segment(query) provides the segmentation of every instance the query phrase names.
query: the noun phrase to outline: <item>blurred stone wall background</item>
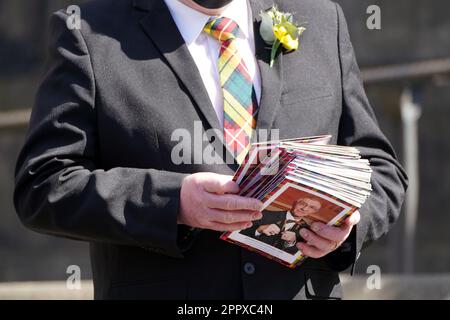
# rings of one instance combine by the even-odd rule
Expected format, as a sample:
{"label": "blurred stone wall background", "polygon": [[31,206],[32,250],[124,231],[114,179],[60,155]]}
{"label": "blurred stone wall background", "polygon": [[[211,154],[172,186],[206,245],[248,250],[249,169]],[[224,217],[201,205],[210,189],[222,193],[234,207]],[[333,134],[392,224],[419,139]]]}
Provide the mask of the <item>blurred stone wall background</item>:
{"label": "blurred stone wall background", "polygon": [[[445,0],[391,0],[340,0],[347,18],[360,68],[390,64],[404,63],[436,58],[450,57],[450,2]],[[420,171],[421,187],[418,231],[416,241],[416,273],[440,273],[450,271],[450,231],[450,135],[450,85],[437,86],[430,84],[425,87],[423,95],[424,107],[420,125]],[[15,161],[24,139],[26,128],[0,129],[0,281],[66,280],[66,268],[70,265],[81,266],[83,280],[91,277],[87,244],[36,234],[25,229],[17,219],[12,202],[13,177]],[[31,108],[39,80],[42,76],[46,50],[48,16],[54,11],[82,1],[50,0],[0,0],[0,112]],[[402,134],[399,102],[402,85],[397,83],[367,85],[367,92],[384,131],[393,143],[402,159]],[[357,266],[358,273],[364,273],[369,265],[380,265],[383,272],[398,272],[402,256],[398,246],[401,241],[402,231],[401,220],[387,237],[365,250]],[[367,7],[373,4],[380,6],[382,11],[382,30],[370,30],[366,29]]]}

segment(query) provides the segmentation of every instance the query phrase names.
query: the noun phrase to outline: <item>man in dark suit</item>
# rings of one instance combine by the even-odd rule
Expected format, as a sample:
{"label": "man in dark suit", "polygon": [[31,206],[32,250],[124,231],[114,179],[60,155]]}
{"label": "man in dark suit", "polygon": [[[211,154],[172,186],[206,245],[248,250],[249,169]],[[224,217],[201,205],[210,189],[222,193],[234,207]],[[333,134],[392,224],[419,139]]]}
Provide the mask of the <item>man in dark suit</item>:
{"label": "man in dark suit", "polygon": [[312,216],[320,211],[321,203],[318,199],[305,197],[297,200],[293,203],[290,211],[285,212],[269,211],[265,211],[262,218],[254,223],[252,227],[244,230],[241,233],[256,239],[291,254],[296,254],[299,248],[296,246],[305,241],[302,236],[302,232],[308,232],[301,229],[310,229],[311,225],[318,220]]}
{"label": "man in dark suit", "polygon": [[[63,10],[52,16],[48,72],[38,92],[26,141],[17,163],[14,202],[20,218],[27,227],[40,232],[89,242],[96,299],[123,298],[192,299],[205,298],[266,299],[341,298],[338,273],[353,264],[364,245],[381,237],[398,217],[406,186],[406,175],[396,159],[392,147],[380,130],[365,95],[343,14],[339,6],[327,0],[277,0],[279,10],[296,13],[296,19],[307,22],[307,30],[300,39],[300,50],[280,54],[270,68],[270,53],[259,32],[260,12],[272,7],[272,0],[208,0],[96,0],[81,5],[81,28],[66,28],[68,16]],[[237,163],[199,161],[211,145],[225,158],[230,156],[227,139],[221,144],[211,135],[200,136],[201,148],[193,147],[181,163],[174,161],[173,152],[180,142],[175,132],[194,136],[198,127],[220,133],[236,124],[229,119],[230,105],[222,78],[225,52],[234,46],[244,62],[238,74],[250,114],[245,121],[255,130],[278,129],[280,139],[325,134],[333,135],[332,143],[358,147],[372,165],[374,192],[362,209],[339,228],[316,225],[306,238],[302,251],[311,258],[299,268],[292,270],[256,254],[218,239],[222,231],[247,228],[261,216],[261,202],[236,196],[237,186],[229,178],[238,167]],[[229,29],[234,39],[214,39],[222,32],[212,32],[219,24],[211,24],[202,32],[210,17],[223,15],[240,28]]]}

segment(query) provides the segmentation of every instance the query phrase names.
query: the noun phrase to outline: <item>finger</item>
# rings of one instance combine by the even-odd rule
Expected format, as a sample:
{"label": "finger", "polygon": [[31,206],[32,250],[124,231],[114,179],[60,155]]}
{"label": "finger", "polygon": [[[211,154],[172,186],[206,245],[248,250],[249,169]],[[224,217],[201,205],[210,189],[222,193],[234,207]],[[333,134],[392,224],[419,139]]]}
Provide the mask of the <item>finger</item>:
{"label": "finger", "polygon": [[256,220],[262,219],[262,213],[258,212],[241,210],[235,211],[229,211],[218,209],[209,209],[207,212],[211,221],[216,222],[227,224],[231,224],[243,222],[250,222]]}
{"label": "finger", "polygon": [[303,243],[299,243],[295,246],[302,252],[302,254],[308,257],[315,258],[320,258],[326,255],[326,253],[313,246]]}
{"label": "finger", "polygon": [[332,251],[336,248],[336,242],[331,241],[323,238],[311,231],[306,229],[301,229],[300,232],[301,236],[308,242],[308,244],[328,253]]}
{"label": "finger", "polygon": [[242,230],[249,228],[252,226],[252,222],[244,222],[232,224],[225,224],[217,222],[210,222],[204,227],[207,229],[223,232],[230,232]]}
{"label": "finger", "polygon": [[221,209],[230,211],[239,210],[261,211],[263,204],[259,199],[248,198],[236,195],[228,194],[222,195],[206,194],[206,205],[210,208]]}
{"label": "finger", "polygon": [[213,174],[205,177],[203,181],[202,180],[203,189],[208,192],[211,193],[223,194],[228,193],[235,193],[239,192],[239,187],[237,183],[232,180],[232,176],[222,175],[217,174]]}
{"label": "finger", "polygon": [[345,224],[339,227],[325,225],[325,224],[318,222],[316,222],[312,224],[311,228],[316,234],[325,239],[327,239],[336,242],[343,242],[347,238],[350,233],[352,226],[349,226]]}

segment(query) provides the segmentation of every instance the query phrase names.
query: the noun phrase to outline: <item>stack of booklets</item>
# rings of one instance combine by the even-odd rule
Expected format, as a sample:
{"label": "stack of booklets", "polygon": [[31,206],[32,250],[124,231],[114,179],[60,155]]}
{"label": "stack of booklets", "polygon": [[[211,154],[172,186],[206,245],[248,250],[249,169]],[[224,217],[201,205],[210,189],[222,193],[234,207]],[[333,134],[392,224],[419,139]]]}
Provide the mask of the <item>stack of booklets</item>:
{"label": "stack of booklets", "polygon": [[357,148],[347,146],[329,145],[331,136],[313,137],[274,141],[253,144],[244,161],[236,172],[233,179],[240,187],[240,195],[259,199],[264,203],[263,218],[254,222],[252,227],[244,230],[224,233],[221,238],[259,253],[292,268],[300,264],[305,258],[297,246],[298,242],[305,242],[299,231],[303,228],[308,228],[315,222],[338,226],[350,215],[364,204],[371,191],[371,168],[368,160],[362,159]]}

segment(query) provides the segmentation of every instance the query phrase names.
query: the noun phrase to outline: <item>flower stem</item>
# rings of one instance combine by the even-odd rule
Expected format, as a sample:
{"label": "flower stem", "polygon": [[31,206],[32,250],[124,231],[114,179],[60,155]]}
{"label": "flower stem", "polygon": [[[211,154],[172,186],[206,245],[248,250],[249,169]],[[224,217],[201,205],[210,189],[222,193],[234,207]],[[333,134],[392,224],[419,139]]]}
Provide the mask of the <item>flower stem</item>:
{"label": "flower stem", "polygon": [[272,69],[277,53],[278,49],[279,49],[281,42],[277,39],[276,39],[272,46],[271,53],[270,66]]}

